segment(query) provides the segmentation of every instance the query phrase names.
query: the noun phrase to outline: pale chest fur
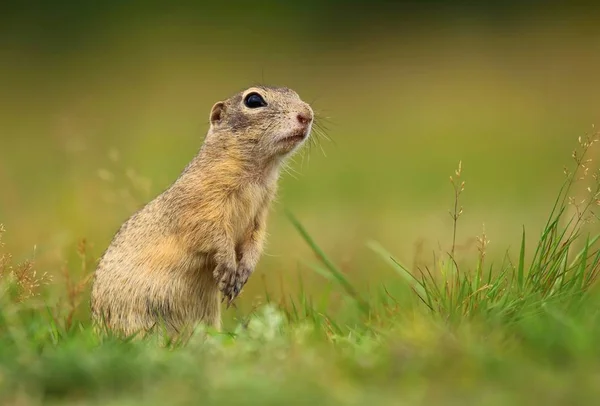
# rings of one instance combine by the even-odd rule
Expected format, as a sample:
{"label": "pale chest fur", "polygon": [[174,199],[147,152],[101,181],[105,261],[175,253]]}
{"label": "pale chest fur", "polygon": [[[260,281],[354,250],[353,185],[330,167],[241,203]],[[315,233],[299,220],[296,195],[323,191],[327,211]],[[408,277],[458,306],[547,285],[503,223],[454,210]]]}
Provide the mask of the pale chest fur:
{"label": "pale chest fur", "polygon": [[268,185],[253,183],[248,183],[236,191],[235,202],[232,206],[231,220],[231,225],[234,239],[237,243],[241,242],[246,238],[248,233],[252,231],[255,226],[255,220],[260,212],[267,209],[271,202],[274,192],[273,185]]}

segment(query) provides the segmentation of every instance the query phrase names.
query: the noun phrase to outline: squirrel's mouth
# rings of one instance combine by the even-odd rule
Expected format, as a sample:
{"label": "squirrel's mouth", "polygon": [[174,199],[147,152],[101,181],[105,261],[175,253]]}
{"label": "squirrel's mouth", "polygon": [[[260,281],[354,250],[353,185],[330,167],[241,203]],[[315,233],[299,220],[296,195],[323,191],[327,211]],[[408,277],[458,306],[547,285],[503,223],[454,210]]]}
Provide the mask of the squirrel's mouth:
{"label": "squirrel's mouth", "polygon": [[280,142],[291,143],[299,143],[303,141],[307,138],[309,133],[308,129],[299,129],[294,131],[290,134],[280,139]]}

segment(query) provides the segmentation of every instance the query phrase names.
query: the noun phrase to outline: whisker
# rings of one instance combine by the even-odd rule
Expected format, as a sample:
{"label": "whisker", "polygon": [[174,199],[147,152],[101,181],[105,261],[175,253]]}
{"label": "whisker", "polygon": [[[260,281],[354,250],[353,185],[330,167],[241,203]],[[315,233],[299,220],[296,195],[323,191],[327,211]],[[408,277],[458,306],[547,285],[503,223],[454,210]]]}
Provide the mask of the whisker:
{"label": "whisker", "polygon": [[323,129],[318,126],[316,126],[315,130],[315,134],[319,137],[325,138],[326,140],[335,144],[335,141],[332,140]]}
{"label": "whisker", "polygon": [[288,164],[285,164],[281,167],[284,172],[293,178],[293,179],[298,180],[297,176],[296,178],[297,171],[293,170]]}

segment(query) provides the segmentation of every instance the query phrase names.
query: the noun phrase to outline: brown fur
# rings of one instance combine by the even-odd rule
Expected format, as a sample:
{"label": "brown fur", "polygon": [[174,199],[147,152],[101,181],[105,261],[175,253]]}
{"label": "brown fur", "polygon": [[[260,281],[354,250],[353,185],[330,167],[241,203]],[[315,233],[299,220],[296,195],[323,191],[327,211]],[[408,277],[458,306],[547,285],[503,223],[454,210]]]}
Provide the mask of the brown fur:
{"label": "brown fur", "polygon": [[[292,90],[284,88],[252,87],[212,106],[210,128],[199,152],[172,185],[123,224],[102,257],[96,270],[91,299],[92,315],[96,325],[127,334],[146,332],[159,325],[166,327],[169,333],[176,334],[200,322],[221,329],[220,295],[230,303],[235,299],[254,270],[261,255],[265,238],[266,220],[269,206],[276,193],[279,170],[283,159],[291,154],[310,134],[313,116],[312,109]],[[251,92],[258,92],[268,102],[266,107],[248,108],[244,103],[244,97]],[[310,119],[302,121],[300,115]]]}

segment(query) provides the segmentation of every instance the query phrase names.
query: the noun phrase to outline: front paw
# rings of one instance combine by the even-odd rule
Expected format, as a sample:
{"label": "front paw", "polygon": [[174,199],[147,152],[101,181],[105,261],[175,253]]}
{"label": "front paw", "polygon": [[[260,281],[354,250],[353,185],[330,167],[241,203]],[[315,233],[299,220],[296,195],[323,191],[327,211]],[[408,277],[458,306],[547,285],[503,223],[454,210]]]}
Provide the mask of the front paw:
{"label": "front paw", "polygon": [[222,264],[218,264],[213,271],[213,275],[217,283],[219,290],[223,291],[223,290],[231,276],[235,274],[235,267]]}
{"label": "front paw", "polygon": [[228,308],[231,304],[240,293],[252,272],[251,268],[241,265],[239,265],[235,271],[228,275],[224,274],[219,281],[219,288],[223,295],[223,301],[227,298],[227,306]]}

